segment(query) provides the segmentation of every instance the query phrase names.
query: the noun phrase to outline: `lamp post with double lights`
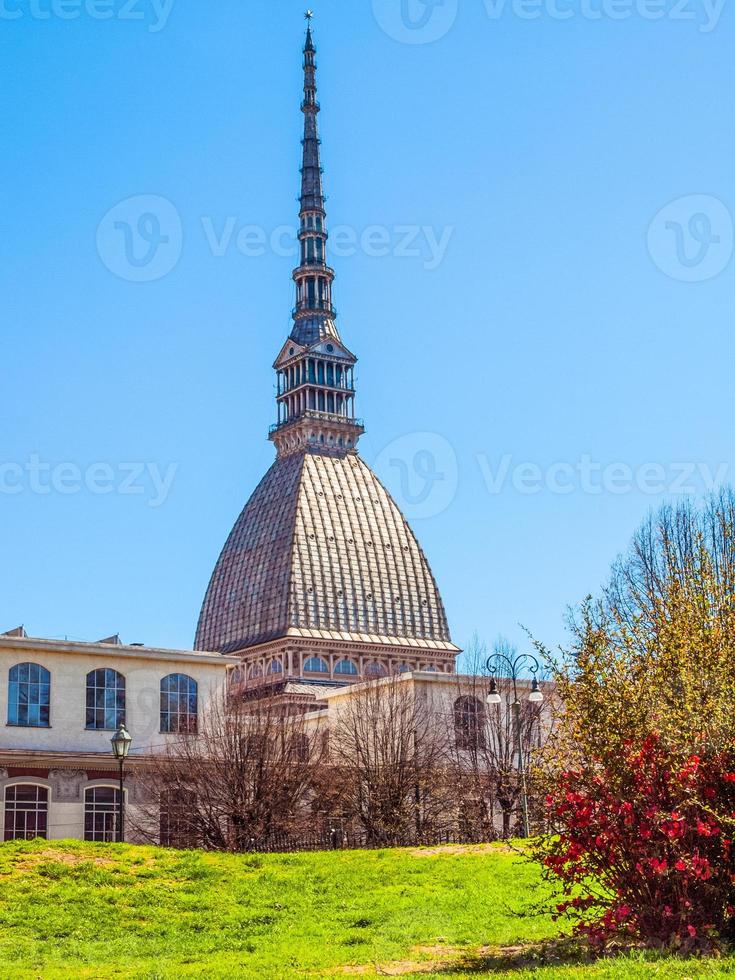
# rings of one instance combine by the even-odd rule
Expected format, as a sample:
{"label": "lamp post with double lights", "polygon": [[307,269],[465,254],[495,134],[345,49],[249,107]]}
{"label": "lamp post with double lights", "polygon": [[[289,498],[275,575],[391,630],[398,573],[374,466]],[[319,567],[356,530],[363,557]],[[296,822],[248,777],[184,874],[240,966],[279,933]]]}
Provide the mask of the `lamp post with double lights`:
{"label": "lamp post with double lights", "polygon": [[111,739],[113,754],[119,764],[119,792],[117,822],[117,839],[120,843],[124,842],[124,764],[130,750],[132,739],[123,723]]}
{"label": "lamp post with double lights", "polygon": [[495,653],[488,658],[486,667],[491,677],[489,694],[486,702],[491,705],[500,705],[502,700],[497,685],[497,677],[501,669],[512,680],[514,701],[512,707],[517,748],[518,769],[521,792],[522,813],[524,836],[530,838],[530,829],[525,764],[522,737],[521,714],[521,704],[518,693],[517,681],[521,670],[526,669],[532,674],[532,684],[528,699],[532,703],[539,703],[544,700],[537,676],[540,666],[539,661],[531,654],[523,653],[514,658],[502,653]]}

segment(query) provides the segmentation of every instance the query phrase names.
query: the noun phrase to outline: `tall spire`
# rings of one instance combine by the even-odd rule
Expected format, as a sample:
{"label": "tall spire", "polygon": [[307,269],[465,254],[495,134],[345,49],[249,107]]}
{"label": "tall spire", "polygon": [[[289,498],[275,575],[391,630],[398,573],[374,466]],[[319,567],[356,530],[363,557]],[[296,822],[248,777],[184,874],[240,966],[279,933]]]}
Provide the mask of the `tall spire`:
{"label": "tall spire", "polygon": [[304,93],[301,109],[304,115],[304,127],[299,226],[300,263],[293,273],[296,289],[296,305],[293,311],[294,324],[287,342],[276,361],[278,421],[271,429],[270,437],[282,455],[306,449],[313,452],[341,454],[354,451],[363,429],[361,421],[355,418],[354,366],[358,360],[344,345],[335,325],[336,312],[332,303],[332,289],[335,273],[327,264],[327,231],[318,128],[319,103],[317,99],[316,50],[311,28],[312,11],[306,11],[308,25],[303,53]]}
{"label": "tall spire", "polygon": [[316,52],[311,27],[312,11],[306,11],[308,24],[304,49],[304,94],[301,107],[304,115],[304,134],[302,144],[302,154],[299,239],[301,244],[300,266],[293,272],[297,290],[297,301],[293,314],[295,322],[291,337],[299,343],[308,343],[328,337],[340,340],[334,321],[336,314],[332,304],[332,286],[335,276],[334,271],[326,263],[327,238],[325,200],[323,188],[318,121],[320,106],[317,99]]}
{"label": "tall spire", "polygon": [[304,126],[301,197],[301,212],[318,211],[325,215],[317,118],[320,108],[317,98],[316,65],[315,58],[316,52],[311,29],[311,11],[307,11],[308,24],[304,54],[304,98],[302,104],[302,110],[304,114]]}

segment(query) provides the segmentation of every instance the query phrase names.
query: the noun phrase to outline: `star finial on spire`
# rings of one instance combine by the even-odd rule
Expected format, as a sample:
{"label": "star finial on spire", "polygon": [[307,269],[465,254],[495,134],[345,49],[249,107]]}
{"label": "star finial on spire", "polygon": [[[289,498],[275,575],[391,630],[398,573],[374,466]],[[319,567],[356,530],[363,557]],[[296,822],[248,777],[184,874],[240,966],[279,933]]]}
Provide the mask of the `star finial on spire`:
{"label": "star finial on spire", "polygon": [[310,23],[314,16],[314,14],[313,10],[309,9],[308,9],[305,14],[305,19]]}

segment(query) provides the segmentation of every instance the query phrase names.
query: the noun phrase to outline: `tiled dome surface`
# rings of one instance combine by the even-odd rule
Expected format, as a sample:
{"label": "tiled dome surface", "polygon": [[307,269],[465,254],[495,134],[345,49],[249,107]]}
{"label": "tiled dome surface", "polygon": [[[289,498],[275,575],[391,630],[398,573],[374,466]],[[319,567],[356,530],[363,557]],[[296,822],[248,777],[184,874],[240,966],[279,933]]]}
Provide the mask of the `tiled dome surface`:
{"label": "tiled dome surface", "polygon": [[443,604],[426,558],[394,501],[366,464],[355,453],[340,457],[307,453],[278,458],[259,484],[231,532],[212,576],[199,621],[195,648],[232,652],[293,633],[294,629],[397,639],[442,648],[451,643]]}

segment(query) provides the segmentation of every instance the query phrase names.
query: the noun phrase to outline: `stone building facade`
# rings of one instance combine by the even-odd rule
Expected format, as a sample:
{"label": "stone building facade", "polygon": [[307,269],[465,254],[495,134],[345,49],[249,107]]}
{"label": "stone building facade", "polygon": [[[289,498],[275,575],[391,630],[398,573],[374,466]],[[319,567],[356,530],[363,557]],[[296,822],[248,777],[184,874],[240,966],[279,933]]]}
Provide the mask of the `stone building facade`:
{"label": "stone building facade", "polygon": [[118,765],[112,754],[110,739],[120,724],[125,724],[133,739],[130,755],[125,767],[125,804],[132,820],[140,791],[136,773],[147,757],[184,731],[197,731],[207,703],[224,689],[227,675],[237,661],[217,654],[165,650],[123,645],[115,637],[100,644],[32,639],[16,629],[15,635],[0,637],[0,774],[3,836],[5,840],[37,836],[53,839],[115,840],[118,797]]}

